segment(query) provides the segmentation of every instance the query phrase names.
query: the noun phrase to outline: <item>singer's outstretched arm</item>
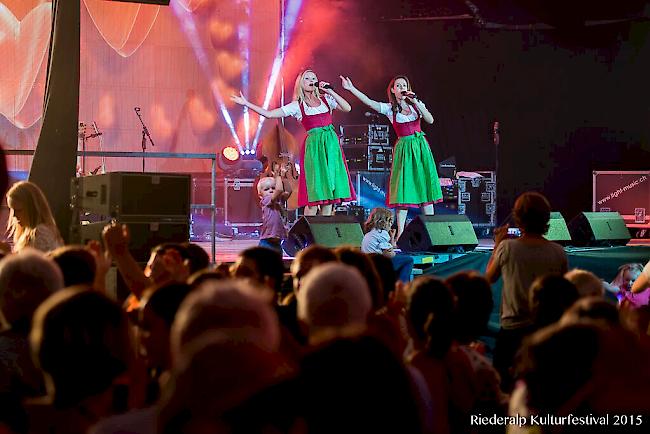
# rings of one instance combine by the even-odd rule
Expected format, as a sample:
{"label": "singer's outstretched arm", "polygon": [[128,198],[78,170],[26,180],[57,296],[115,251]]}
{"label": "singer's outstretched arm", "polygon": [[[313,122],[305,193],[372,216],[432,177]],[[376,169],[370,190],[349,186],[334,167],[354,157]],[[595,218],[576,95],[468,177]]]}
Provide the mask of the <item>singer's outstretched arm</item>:
{"label": "singer's outstretched arm", "polygon": [[342,83],[343,88],[349,91],[363,103],[372,109],[378,112],[380,111],[380,103],[371,99],[366,95],[355,87],[349,77],[340,76]]}
{"label": "singer's outstretched arm", "polygon": [[254,104],[249,101],[245,98],[241,92],[239,96],[233,94],[230,98],[232,101],[240,105],[246,106],[260,115],[266,118],[280,118],[285,117],[284,111],[280,108],[269,110]]}

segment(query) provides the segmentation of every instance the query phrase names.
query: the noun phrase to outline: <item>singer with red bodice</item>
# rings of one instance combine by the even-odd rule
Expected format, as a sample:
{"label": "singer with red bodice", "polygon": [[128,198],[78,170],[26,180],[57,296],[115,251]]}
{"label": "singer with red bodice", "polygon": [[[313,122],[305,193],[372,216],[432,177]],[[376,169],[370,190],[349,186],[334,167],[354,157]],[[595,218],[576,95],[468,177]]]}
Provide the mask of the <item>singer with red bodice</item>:
{"label": "singer with red bodice", "polygon": [[307,132],[307,136],[301,149],[300,162],[301,169],[299,177],[298,194],[298,206],[305,206],[304,215],[316,215],[320,209],[320,215],[332,215],[332,204],[354,200],[355,196],[344,155],[332,123],[332,112],[336,109],[346,112],[351,111],[351,106],[344,98],[337,94],[329,83],[319,82],[315,73],[308,69],[298,75],[295,84],[293,101],[281,107],[271,110],[256,105],[247,100],[242,93],[231,96],[231,100],[238,104],[248,107],[260,115],[269,118],[280,118],[292,116],[301,122]]}
{"label": "singer with red bodice", "polygon": [[387,89],[388,103],[374,101],[355,87],[350,78],[341,76],[343,88],[349,91],[370,108],[388,117],[391,121],[398,138],[393,151],[393,162],[386,202],[388,207],[397,208],[398,238],[403,231],[409,207],[420,207],[425,215],[434,215],[434,203],[442,202],[442,192],[435,162],[429,145],[420,126],[421,119],[432,125],[433,117],[423,102],[419,100],[411,88],[409,80],[406,76],[397,76],[390,81]]}

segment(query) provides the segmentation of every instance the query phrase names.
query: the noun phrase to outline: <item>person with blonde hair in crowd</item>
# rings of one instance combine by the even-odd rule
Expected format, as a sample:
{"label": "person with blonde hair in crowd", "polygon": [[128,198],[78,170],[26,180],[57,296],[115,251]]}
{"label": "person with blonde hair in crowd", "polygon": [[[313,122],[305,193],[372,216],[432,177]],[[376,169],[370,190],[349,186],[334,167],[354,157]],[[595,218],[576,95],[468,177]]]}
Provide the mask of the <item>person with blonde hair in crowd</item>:
{"label": "person with blonde hair in crowd", "polygon": [[619,267],[617,274],[610,284],[606,289],[612,293],[617,297],[620,306],[636,308],[650,304],[650,289],[646,287],[641,290],[634,290],[633,288],[636,280],[643,280],[642,277],[644,274],[644,266],[640,263],[627,263]]}
{"label": "person with blonde hair in crowd", "polygon": [[[8,236],[13,238],[13,252],[17,252],[27,247],[31,247],[46,252],[62,246],[63,242],[46,198],[40,188],[35,184],[28,181],[21,181],[14,184],[8,191],[6,195],[9,212],[7,227]],[[9,251],[8,244],[2,246],[5,251]]]}

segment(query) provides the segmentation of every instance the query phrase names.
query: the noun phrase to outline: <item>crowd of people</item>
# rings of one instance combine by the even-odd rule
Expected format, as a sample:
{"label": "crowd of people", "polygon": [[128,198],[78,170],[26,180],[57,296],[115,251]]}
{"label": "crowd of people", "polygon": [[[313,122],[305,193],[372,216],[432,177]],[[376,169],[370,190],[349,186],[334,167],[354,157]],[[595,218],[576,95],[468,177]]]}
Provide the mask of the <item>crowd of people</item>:
{"label": "crowd of people", "polygon": [[[299,252],[288,270],[275,246],[249,248],[241,252],[234,263],[212,265],[205,251],[192,243],[168,243],[155,247],[143,271],[129,252],[129,227],[114,223],[103,229],[103,244],[63,245],[46,202],[36,185],[20,181],[7,194],[12,245],[0,262],[0,433],[295,433],[370,432],[419,433],[572,431],[571,426],[476,425],[472,416],[598,416],[617,413],[636,416],[624,431],[646,432],[650,416],[649,307],[629,300],[647,289],[650,266],[625,265],[611,285],[586,270],[570,270],[563,248],[543,238],[550,218],[550,203],[539,193],[526,193],[517,199],[512,212],[522,236],[508,239],[506,227],[496,231],[494,250],[485,274],[470,270],[442,279],[430,274],[411,281],[396,274],[392,214],[375,209],[363,245],[330,249],[314,244]],[[494,304],[491,283],[501,279],[500,326],[493,349],[483,340]],[[127,300],[118,300],[103,285],[110,263],[115,264],[131,290]],[[590,431],[610,432],[613,426],[593,426]],[[270,198],[281,181],[269,180]],[[608,296],[616,290],[620,303]]]}
{"label": "crowd of people", "polygon": [[[374,432],[438,434],[473,432],[546,432],[583,430],[551,423],[475,423],[482,417],[572,416],[597,418],[611,414],[627,415],[624,431],[647,432],[650,402],[645,393],[650,385],[650,264],[621,264],[616,278],[609,284],[587,270],[570,269],[564,248],[545,239],[552,207],[542,194],[526,192],[515,201],[512,214],[521,235],[512,239],[506,226],[496,229],[494,250],[485,270],[467,270],[443,279],[430,274],[412,280],[413,258],[396,250],[396,242],[405,227],[408,207],[420,207],[423,214],[432,214],[442,196],[434,159],[419,122],[433,123],[433,116],[412,90],[408,77],[399,75],[388,83],[386,103],[370,99],[347,77],[341,77],[341,86],[369,107],[389,118],[397,134],[386,205],[371,211],[361,245],[327,248],[314,244],[300,251],[286,269],[281,246],[286,235],[284,202],[292,192],[285,180],[288,167],[276,167],[256,183],[263,219],[259,246],[241,251],[235,263],[212,264],[203,248],[190,242],[157,245],[143,270],[129,250],[130,227],[113,221],[103,229],[102,238],[85,245],[65,245],[45,197],[37,185],[22,180],[7,190],[7,242],[0,244],[0,434],[307,433]],[[298,202],[306,215],[333,215],[333,205],[356,198],[344,157],[332,124],[332,111],[350,111],[350,103],[308,69],[296,78],[294,101],[272,111],[253,104],[241,94],[231,99],[268,118],[295,117],[308,133],[301,150]],[[114,264],[129,290],[124,300],[106,286],[106,273]],[[488,322],[496,303],[500,314],[498,332],[488,331]],[[491,284],[502,281],[501,295],[495,298]],[[612,426],[595,425],[589,430],[611,432]]]}

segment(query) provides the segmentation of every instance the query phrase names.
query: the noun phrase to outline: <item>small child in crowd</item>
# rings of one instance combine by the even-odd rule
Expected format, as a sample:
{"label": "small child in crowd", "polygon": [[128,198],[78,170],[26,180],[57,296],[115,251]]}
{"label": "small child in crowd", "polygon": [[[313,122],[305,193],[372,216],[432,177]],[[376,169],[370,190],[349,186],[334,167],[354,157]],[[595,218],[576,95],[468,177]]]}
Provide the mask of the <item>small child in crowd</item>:
{"label": "small child in crowd", "polygon": [[631,290],[634,283],[639,277],[643,270],[643,265],[639,263],[628,263],[619,267],[616,277],[606,289],[615,294],[621,306],[636,308],[649,304],[650,300],[650,288],[634,294]]}
{"label": "small child in crowd", "polygon": [[286,210],[284,203],[292,192],[285,190],[282,179],[286,173],[287,168],[283,166],[280,170],[280,174],[275,174],[275,177],[264,177],[260,179],[257,185],[257,189],[260,200],[260,205],[262,209],[262,222],[259,246],[270,248],[280,252],[282,255],[282,242],[286,237],[287,233],[285,225]]}
{"label": "small child in crowd", "polygon": [[393,214],[389,209],[378,207],[373,209],[364,225],[366,233],[362,241],[361,250],[364,253],[378,253],[391,258],[395,270],[399,280],[406,282],[410,281],[413,265],[413,258],[410,256],[398,254],[394,251],[396,241],[395,236],[396,231],[391,229],[393,222]]}

